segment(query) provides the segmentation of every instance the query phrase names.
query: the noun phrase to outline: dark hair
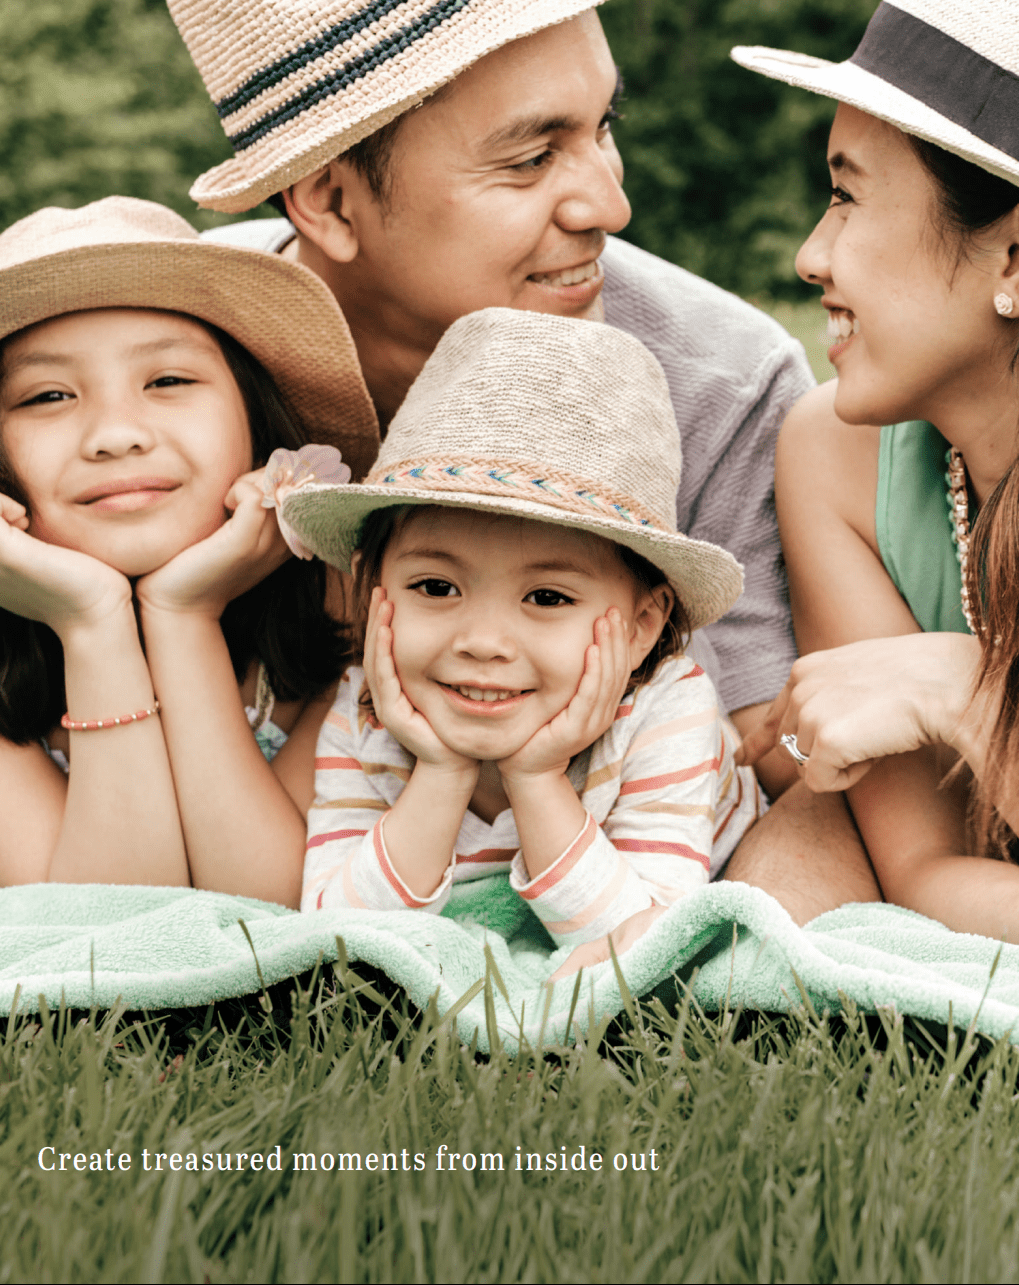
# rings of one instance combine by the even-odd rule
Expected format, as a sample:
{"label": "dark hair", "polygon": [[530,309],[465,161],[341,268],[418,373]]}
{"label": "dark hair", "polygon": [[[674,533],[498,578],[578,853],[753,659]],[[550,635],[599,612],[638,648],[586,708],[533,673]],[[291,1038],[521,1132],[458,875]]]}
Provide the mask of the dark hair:
{"label": "dark hair", "polygon": [[[393,177],[391,163],[395,142],[409,112],[403,113],[351,147],[338,158],[348,161],[357,173],[366,181],[375,200],[384,208],[388,207],[392,192]],[[283,194],[278,193],[265,199],[283,216],[288,217]],[[423,105],[433,104],[441,100],[448,92],[452,82],[448,82],[428,96]]]}
{"label": "dark hair", "polygon": [[[366,181],[373,196],[383,207],[388,204],[392,186],[391,158],[396,139],[406,112],[353,146],[342,155]],[[270,197],[266,200],[286,218],[288,212],[281,192]]]}
{"label": "dark hair", "polygon": [[[975,790],[970,817],[978,852],[997,857],[1011,857],[1014,838],[993,800],[1016,796],[1019,785],[1019,466],[1014,462],[982,507],[973,528],[967,578],[970,601],[976,605],[977,627],[983,650],[978,692],[999,691],[1002,700],[988,750],[985,770]],[[934,183],[938,201],[934,224],[946,241],[954,241],[958,261],[967,254],[978,233],[993,226],[1019,205],[1018,186],[926,141],[907,134],[907,140]],[[1019,361],[1019,345],[1012,360],[1013,373]]]}
{"label": "dark hair", "polygon": [[[330,616],[325,609],[326,569],[322,562],[290,560],[227,606],[220,621],[237,680],[241,683],[253,659],[264,663],[274,694],[282,701],[317,695],[333,682],[350,659],[349,631]],[[45,738],[66,710],[62,646],[50,628],[0,608],[0,735],[15,744],[25,744]],[[269,374],[235,339],[211,324],[199,321],[217,341],[246,407],[255,464],[263,464],[277,447],[296,449],[308,441],[303,426]],[[27,506],[25,493],[4,456],[0,433],[0,487]],[[4,344],[0,344],[0,378],[2,382]]]}
{"label": "dark hair", "polygon": [[[395,505],[373,511],[366,519],[359,537],[359,558],[354,574],[352,614],[353,648],[358,660],[363,660],[366,627],[372,591],[380,583],[383,558],[390,541],[410,515],[424,506]],[[643,662],[631,674],[626,691],[630,692],[650,681],[660,664],[671,656],[682,653],[690,633],[688,615],[678,596],[673,593],[673,606],[660,634]],[[617,554],[640,588],[651,592],[670,583],[664,573],[656,566],[628,547],[612,542]]]}
{"label": "dark hair", "polygon": [[912,134],[905,134],[906,140],[934,183],[937,194],[936,226],[943,235],[953,237],[964,254],[977,233],[992,226],[1019,203],[1019,189],[1012,182],[993,174],[977,165]]}

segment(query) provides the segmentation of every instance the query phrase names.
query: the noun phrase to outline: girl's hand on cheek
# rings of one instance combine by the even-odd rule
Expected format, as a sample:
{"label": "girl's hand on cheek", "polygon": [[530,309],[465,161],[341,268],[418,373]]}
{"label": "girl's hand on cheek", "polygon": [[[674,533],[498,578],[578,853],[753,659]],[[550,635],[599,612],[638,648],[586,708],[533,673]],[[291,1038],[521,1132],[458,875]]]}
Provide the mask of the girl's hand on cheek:
{"label": "girl's hand on cheek", "polygon": [[403,690],[393,659],[393,628],[394,604],[386,599],[385,590],[378,587],[373,589],[365,640],[364,668],[377,719],[391,735],[423,764],[444,769],[478,773],[479,763],[454,752],[438,737],[425,717],[413,706]]}
{"label": "girl's hand on cheek", "polygon": [[29,519],[23,506],[6,496],[0,495],[0,606],[17,615],[46,624],[62,637],[77,626],[88,627],[97,624],[130,602],[131,588],[128,579],[113,568],[82,552],[46,543],[28,534]]}
{"label": "girl's hand on cheek", "polygon": [[206,615],[218,620],[228,603],[259,583],[291,556],[280,533],[275,513],[262,507],[261,470],[238,477],[225,498],[224,506],[231,515],[223,525],[211,535],[185,549],[164,565],[139,580],[136,589],[139,600],[145,607],[172,612]]}
{"label": "girl's hand on cheek", "polygon": [[497,764],[504,784],[549,774],[564,774],[572,757],[592,744],[611,727],[631,671],[626,629],[620,611],[613,607],[594,624],[594,643],[587,648],[583,673],[577,691],[564,709],[536,732],[522,748]]}

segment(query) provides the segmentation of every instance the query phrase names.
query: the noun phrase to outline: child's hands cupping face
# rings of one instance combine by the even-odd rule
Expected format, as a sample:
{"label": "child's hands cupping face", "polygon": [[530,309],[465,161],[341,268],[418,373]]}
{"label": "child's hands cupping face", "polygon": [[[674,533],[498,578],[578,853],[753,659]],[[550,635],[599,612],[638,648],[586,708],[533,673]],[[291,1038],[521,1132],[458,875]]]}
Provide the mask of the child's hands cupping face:
{"label": "child's hands cupping face", "polygon": [[618,608],[612,607],[594,623],[594,641],[585,654],[584,668],[578,688],[566,707],[545,724],[514,754],[497,762],[504,783],[548,774],[559,775],[564,773],[572,757],[594,743],[612,725],[632,668],[628,629]]}
{"label": "child's hands cupping face", "polygon": [[163,566],[140,579],[135,587],[139,600],[146,607],[166,611],[203,614],[218,619],[229,602],[253,587],[286,561],[291,554],[281,535],[274,511],[262,507],[261,481],[264,470],[257,470],[237,478],[224,500],[224,507],[232,513],[228,520],[211,535],[182,551]]}
{"label": "child's hands cupping face", "polygon": [[24,506],[5,495],[0,495],[0,606],[17,615],[47,624],[62,638],[77,625],[95,624],[130,601],[131,593],[130,583],[121,573],[84,553],[37,539],[27,533],[29,519]]}
{"label": "child's hands cupping face", "polygon": [[372,592],[364,651],[364,668],[377,719],[393,737],[422,763],[435,767],[478,773],[479,763],[450,749],[435,732],[425,716],[412,705],[403,689],[393,658],[393,630],[394,604],[387,600],[385,589],[377,587]]}

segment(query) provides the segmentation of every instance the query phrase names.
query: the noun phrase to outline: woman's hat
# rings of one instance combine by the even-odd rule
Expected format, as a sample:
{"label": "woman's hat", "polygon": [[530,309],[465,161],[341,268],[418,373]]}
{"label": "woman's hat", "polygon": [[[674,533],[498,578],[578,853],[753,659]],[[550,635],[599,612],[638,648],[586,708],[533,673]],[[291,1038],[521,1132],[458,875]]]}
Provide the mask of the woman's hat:
{"label": "woman's hat", "polygon": [[236,339],[269,373],[301,419],[310,440],[337,446],[356,477],[363,476],[377,454],[379,439],[377,417],[362,376],[351,334],[331,292],[312,271],[275,256],[207,242],[176,213],[153,202],[112,196],[77,209],[43,208],[0,233],[0,340],[24,328],[62,314],[101,308],[144,308],[180,312],[215,325]]}
{"label": "woman's hat", "polygon": [[285,0],[168,0],[169,10],[201,74],[236,156],[202,175],[191,188],[192,198],[201,206],[227,212],[246,211],[324,165],[423,100],[489,52],[590,10],[604,0]]}
{"label": "woman's hat", "polygon": [[802,54],[759,47],[736,47],[731,51],[735,62],[766,75],[847,103],[956,154],[1013,183],[1019,184],[1019,18],[1014,0],[886,0],[877,7],[857,50],[848,61],[837,64]]}
{"label": "woman's hat", "polygon": [[680,440],[666,379],[656,359],[637,339],[608,325],[510,309],[491,308],[462,317],[445,333],[393,420],[375,465],[362,485],[305,484],[285,498],[282,515],[304,544],[329,563],[347,570],[368,514],[397,504],[438,505],[520,516],[596,534],[635,551],[664,572],[686,608],[693,629],[711,623],[730,609],[742,590],[742,570],[730,552],[676,532],[676,498],[682,463]]}

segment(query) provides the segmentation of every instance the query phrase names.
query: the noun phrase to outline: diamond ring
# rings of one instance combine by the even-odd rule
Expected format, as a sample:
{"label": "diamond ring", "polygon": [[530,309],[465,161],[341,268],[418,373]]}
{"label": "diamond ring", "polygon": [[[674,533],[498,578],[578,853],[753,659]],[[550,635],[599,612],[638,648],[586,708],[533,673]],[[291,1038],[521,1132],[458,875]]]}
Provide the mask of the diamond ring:
{"label": "diamond ring", "polygon": [[803,753],[799,748],[795,734],[785,734],[780,737],[780,743],[789,753],[800,767],[807,763],[809,756]]}

